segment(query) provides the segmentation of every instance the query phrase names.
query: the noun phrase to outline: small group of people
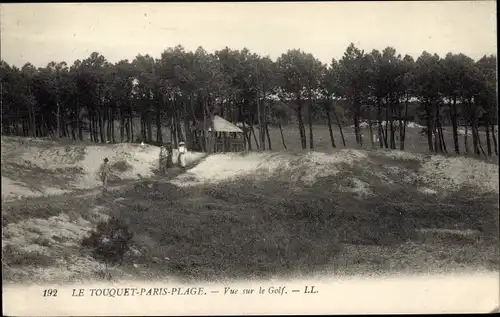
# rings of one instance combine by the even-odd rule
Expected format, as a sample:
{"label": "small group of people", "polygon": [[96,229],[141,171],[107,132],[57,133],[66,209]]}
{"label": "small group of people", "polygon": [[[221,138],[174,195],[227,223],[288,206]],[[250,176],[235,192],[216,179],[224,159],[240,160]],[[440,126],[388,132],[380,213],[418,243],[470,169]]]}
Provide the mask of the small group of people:
{"label": "small group of people", "polygon": [[[173,167],[173,149],[171,143],[167,143],[169,144],[161,146],[160,153],[160,158],[159,162],[160,172],[165,174],[168,168]],[[99,176],[101,180],[102,184],[102,188],[103,192],[107,192],[107,187],[108,179],[111,173],[111,168],[109,164],[109,159],[106,157],[100,167],[99,172]],[[177,162],[181,168],[186,168],[186,160],[185,156],[187,152],[184,142],[180,142],[177,152],[178,152],[178,158]]]}
{"label": "small group of people", "polygon": [[[173,167],[173,149],[171,143],[167,143],[169,144],[161,146],[159,162],[160,172],[166,173],[167,169]],[[178,164],[181,168],[186,168],[186,162],[185,155],[187,151],[184,142],[180,142],[177,152],[178,156],[177,160]]]}

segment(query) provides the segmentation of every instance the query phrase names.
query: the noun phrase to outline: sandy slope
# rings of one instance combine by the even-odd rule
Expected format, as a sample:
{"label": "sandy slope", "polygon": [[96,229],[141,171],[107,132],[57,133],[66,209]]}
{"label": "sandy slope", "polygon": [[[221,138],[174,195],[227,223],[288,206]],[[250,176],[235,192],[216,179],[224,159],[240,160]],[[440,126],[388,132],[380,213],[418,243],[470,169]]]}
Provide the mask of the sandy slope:
{"label": "sandy slope", "polygon": [[[278,176],[283,173],[297,181],[301,181],[307,184],[313,184],[320,177],[333,176],[342,171],[346,163],[348,166],[362,169],[367,173],[371,173],[377,182],[390,182],[393,175],[378,171],[380,167],[390,169],[406,178],[408,183],[418,180],[428,185],[431,188],[421,188],[425,192],[458,190],[464,186],[472,186],[481,191],[499,193],[498,166],[469,158],[459,157],[448,158],[443,156],[431,156],[398,151],[390,151],[370,152],[350,149],[348,150],[340,150],[333,154],[314,152],[293,155],[285,153],[250,153],[246,155],[236,154],[220,154],[211,156],[188,172],[179,176],[172,181],[175,185],[186,186],[204,183],[214,183],[251,176],[257,178],[268,179],[272,176]],[[406,168],[402,163],[401,167],[385,166],[373,166],[373,155],[381,156],[398,160],[412,160],[420,163],[421,167],[418,171]],[[354,190],[363,191],[366,186],[359,179],[353,178],[352,182]]]}
{"label": "sandy slope", "polygon": [[[396,151],[371,152],[347,149],[330,154],[313,152],[295,154],[270,152],[241,154],[220,154],[212,155],[186,173],[175,178],[172,182],[177,185],[186,186],[204,183],[215,183],[249,176],[266,179],[274,175],[282,175],[312,185],[319,177],[332,176],[342,171],[345,165],[363,169],[377,176],[377,181],[390,182],[392,178],[372,164],[373,155],[385,156],[397,160],[412,160],[420,162],[422,166],[418,171],[407,170],[403,167],[391,167],[395,173],[402,174],[409,182],[417,179],[429,185],[421,190],[428,193],[458,189],[469,184],[484,191],[499,193],[498,166],[469,158],[455,157],[432,156]],[[92,146],[73,145],[63,146],[50,141],[20,139],[2,137],[2,202],[25,197],[57,195],[74,190],[96,188],[101,184],[96,174],[103,158],[108,156],[111,164],[119,163],[120,167],[113,170],[113,179],[135,179],[152,177],[158,166],[159,147],[147,145],[143,147],[136,144],[123,144]],[[351,188],[344,189],[368,193],[368,184],[354,177]],[[187,157],[188,164],[201,158],[203,153],[188,152]]]}
{"label": "sandy slope", "polygon": [[[27,197],[56,195],[79,189],[88,189],[98,187],[100,183],[98,176],[98,170],[104,158],[108,158],[111,164],[119,163],[120,168],[114,168],[112,178],[117,179],[135,179],[151,177],[158,167],[159,147],[147,145],[143,147],[136,144],[121,144],[88,146],[76,145],[62,146],[50,141],[13,138],[2,137],[2,154],[1,158],[2,168],[2,202]],[[203,153],[188,152],[186,162],[189,163],[202,157]],[[177,160],[174,154],[174,164]]]}
{"label": "sandy slope", "polygon": [[307,170],[307,174],[303,176],[297,175],[297,180],[303,180],[307,182],[314,182],[316,176],[321,175],[334,174],[339,171],[338,164],[343,163],[355,164],[361,160],[366,158],[366,154],[360,151],[352,150],[344,150],[333,155],[324,153],[314,152],[305,154],[293,155],[285,153],[250,153],[246,155],[236,154],[232,153],[228,154],[219,154],[208,157],[205,161],[174,180],[175,184],[183,186],[202,182],[207,183],[212,183],[220,181],[229,180],[243,176],[253,175],[257,177],[269,178],[273,173],[286,172],[297,170]]}

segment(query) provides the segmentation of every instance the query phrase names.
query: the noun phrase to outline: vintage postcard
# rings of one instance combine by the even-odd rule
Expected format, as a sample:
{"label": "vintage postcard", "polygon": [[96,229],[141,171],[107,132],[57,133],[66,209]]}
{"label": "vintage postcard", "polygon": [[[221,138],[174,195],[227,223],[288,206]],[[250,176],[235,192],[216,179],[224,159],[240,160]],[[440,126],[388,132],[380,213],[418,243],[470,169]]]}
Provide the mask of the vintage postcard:
{"label": "vintage postcard", "polygon": [[3,314],[8,316],[213,315],[438,313],[492,312],[499,307],[499,203],[496,3],[492,1],[417,1],[343,2],[84,3],[0,4],[1,54],[0,82],[1,104],[1,165]]}

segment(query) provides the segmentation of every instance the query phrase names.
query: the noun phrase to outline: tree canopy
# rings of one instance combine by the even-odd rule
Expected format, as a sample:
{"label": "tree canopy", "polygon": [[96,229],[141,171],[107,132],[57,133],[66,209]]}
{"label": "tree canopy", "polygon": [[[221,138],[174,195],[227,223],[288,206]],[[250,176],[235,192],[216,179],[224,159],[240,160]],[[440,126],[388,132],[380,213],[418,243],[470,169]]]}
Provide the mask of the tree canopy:
{"label": "tree canopy", "polygon": [[[356,135],[356,143],[363,145],[362,123],[367,120],[371,134],[378,135],[380,147],[396,149],[398,140],[400,149],[404,149],[405,127],[409,119],[408,108],[417,101],[419,118],[425,122],[429,148],[433,152],[448,152],[443,135],[443,126],[451,123],[453,134],[453,151],[461,153],[458,130],[465,127],[464,147],[468,151],[468,130],[472,133],[473,153],[490,155],[497,150],[495,127],[497,120],[496,55],[486,55],[476,61],[463,54],[449,53],[443,57],[424,51],[415,61],[411,56],[399,54],[393,47],[366,52],[350,44],[341,58],[326,65],[311,54],[298,49],[290,49],[275,60],[252,52],[247,49],[235,50],[227,47],[211,54],[201,47],[192,52],[178,46],[166,49],[158,58],[148,55],[137,55],[135,59],[111,63],[101,54],[94,52],[85,60],[76,60],[71,66],[63,61],[50,63],[44,67],[37,68],[28,63],[19,68],[1,60],[0,70],[2,107],[2,134],[7,135],[66,138],[96,142],[134,142],[138,139],[150,143],[162,143],[166,138],[162,128],[167,127],[172,133],[174,142],[190,140],[192,126],[200,122],[206,126],[215,115],[220,115],[231,121],[242,124],[249,142],[253,132],[256,148],[271,148],[268,126],[297,121],[302,148],[314,148],[313,125],[325,118],[329,125],[332,146],[337,147],[331,127],[333,121],[331,112],[342,134],[342,126],[351,121]],[[479,128],[485,131],[487,151],[482,148]],[[255,135],[254,126],[259,130],[259,141]]]}

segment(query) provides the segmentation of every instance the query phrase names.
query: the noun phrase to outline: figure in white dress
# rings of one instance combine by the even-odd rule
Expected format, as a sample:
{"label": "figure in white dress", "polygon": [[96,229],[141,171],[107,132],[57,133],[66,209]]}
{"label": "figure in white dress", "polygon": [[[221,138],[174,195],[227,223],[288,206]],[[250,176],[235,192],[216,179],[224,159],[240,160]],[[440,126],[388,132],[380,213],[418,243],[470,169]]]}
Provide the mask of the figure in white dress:
{"label": "figure in white dress", "polygon": [[186,166],[186,159],[185,157],[187,150],[184,142],[180,142],[179,144],[178,153],[178,163],[181,168],[185,168]]}

